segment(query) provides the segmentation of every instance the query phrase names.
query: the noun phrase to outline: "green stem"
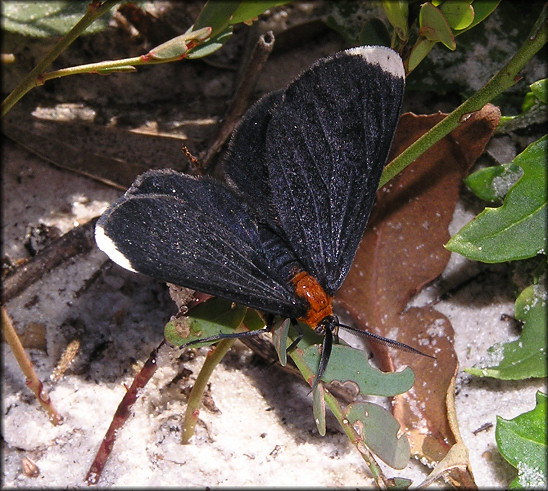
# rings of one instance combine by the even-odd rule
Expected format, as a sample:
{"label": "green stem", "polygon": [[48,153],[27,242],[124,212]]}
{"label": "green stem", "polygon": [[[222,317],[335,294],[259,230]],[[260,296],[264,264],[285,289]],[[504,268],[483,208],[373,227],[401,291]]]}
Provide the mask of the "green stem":
{"label": "green stem", "polygon": [[151,64],[151,61],[144,62],[141,56],[117,60],[112,60],[82,65],[61,69],[43,74],[40,78],[40,83],[42,84],[49,80],[63,77],[71,75],[96,73],[109,70],[114,71],[117,69],[131,69],[134,65]]}
{"label": "green stem", "polygon": [[198,419],[199,411],[203,395],[210,377],[213,371],[233,345],[236,339],[225,339],[217,344],[215,347],[210,350],[190,394],[185,414],[182,430],[182,443],[187,445],[194,434],[196,424]]}
{"label": "green stem", "polygon": [[35,67],[17,86],[7,97],[2,103],[1,110],[1,117],[5,116],[14,105],[28,92],[33,88],[42,84],[41,76],[49,65],[76,39],[82,34],[89,25],[119,2],[119,0],[107,0],[99,4],[97,1],[91,2],[86,13],[78,23],[64,36],[59,41],[50,52],[45,55]]}
{"label": "green stem", "polygon": [[135,66],[144,65],[150,65],[173,62],[174,58],[157,59],[153,59],[149,57],[139,56],[135,57],[116,60],[111,60],[87,64],[70,67],[42,74],[40,77],[40,84],[44,84],[47,80],[80,74],[89,74],[105,72],[124,71],[128,71],[133,70]]}
{"label": "green stem", "polygon": [[532,57],[546,44],[548,36],[548,27],[546,22],[547,10],[545,6],[538,21],[526,41],[506,65],[486,83],[484,87],[474,94],[439,123],[410,146],[386,166],[381,177],[379,188],[383,186],[428,149],[458,126],[466,115],[480,109],[518,81],[518,74]]}
{"label": "green stem", "polygon": [[[366,463],[379,487],[382,488],[387,487],[388,483],[381,469],[360,436],[345,417],[343,409],[335,397],[326,390],[325,393],[325,400],[333,414],[352,443],[357,449]],[[297,348],[290,353],[290,355],[297,367],[309,385],[312,385],[315,375],[315,373],[304,360],[302,349]]]}

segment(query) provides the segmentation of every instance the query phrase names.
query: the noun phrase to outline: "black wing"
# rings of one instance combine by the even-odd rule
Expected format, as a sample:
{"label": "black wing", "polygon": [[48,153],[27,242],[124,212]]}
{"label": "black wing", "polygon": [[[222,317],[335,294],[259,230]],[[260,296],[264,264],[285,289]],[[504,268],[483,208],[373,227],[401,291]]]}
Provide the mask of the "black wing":
{"label": "black wing", "polygon": [[268,171],[266,165],[266,134],[272,114],[282,97],[283,91],[277,91],[264,96],[247,111],[232,138],[223,166],[228,182],[246,196],[249,202],[253,204],[258,217],[271,225],[275,223],[275,210],[271,204],[272,200],[271,191],[268,186]]}
{"label": "black wing", "polygon": [[[361,47],[351,49],[319,61],[297,78],[275,102],[261,100],[251,117],[246,117],[235,135],[227,171],[232,181],[237,181],[236,174],[246,176],[251,166],[260,165],[260,169],[253,172],[257,175],[267,175],[270,189],[267,220],[282,228],[283,235],[306,270],[317,278],[329,295],[338,290],[347,274],[364,231],[374,200],[381,173],[387,158],[399,116],[404,88],[404,72],[401,60],[395,51],[380,47]],[[250,162],[233,147],[239,137],[253,132],[253,125],[264,128],[264,159]],[[241,192],[253,196],[254,178],[248,184],[240,179],[236,184]]]}
{"label": "black wing", "polygon": [[[122,198],[110,206],[97,223],[96,240],[99,246],[114,261],[123,267],[161,280],[225,298],[254,308],[297,318],[306,312],[306,304],[295,295],[292,285],[287,282],[277,264],[271,264],[263,249],[264,237],[260,236],[257,225],[248,213],[242,200],[224,185],[211,179],[198,179],[169,170],[148,172],[141,176]],[[288,259],[283,248],[278,253]],[[281,247],[277,241],[273,247]]]}

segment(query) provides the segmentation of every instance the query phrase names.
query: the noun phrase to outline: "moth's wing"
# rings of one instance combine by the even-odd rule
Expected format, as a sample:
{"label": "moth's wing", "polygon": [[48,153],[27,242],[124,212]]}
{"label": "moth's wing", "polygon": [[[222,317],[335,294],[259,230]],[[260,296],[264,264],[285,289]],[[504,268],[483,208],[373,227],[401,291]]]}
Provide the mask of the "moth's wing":
{"label": "moth's wing", "polygon": [[233,134],[223,165],[228,183],[246,196],[249,202],[253,204],[258,216],[264,222],[274,225],[277,221],[275,217],[276,211],[271,205],[272,196],[268,184],[268,170],[266,166],[266,134],[272,114],[282,97],[282,91],[278,91],[266,95],[254,104],[245,114]]}
{"label": "moth's wing", "polygon": [[[96,243],[115,262],[125,268],[164,281],[198,290],[262,310],[298,318],[306,311],[306,306],[295,294],[291,284],[286,281],[278,268],[272,266],[264,253],[257,226],[238,197],[224,185],[211,179],[198,179],[171,171],[150,171],[139,178],[123,197],[111,205],[98,221],[96,228]],[[274,247],[284,247],[278,243]]]}
{"label": "moth's wing", "polygon": [[404,71],[401,59],[393,50],[381,47],[360,47],[350,49],[331,57],[320,60],[289,85],[269,120],[266,138],[266,159],[272,199],[284,236],[307,271],[315,276],[329,295],[338,290],[347,274],[364,231],[374,200],[381,173],[387,158],[399,117],[404,88]]}

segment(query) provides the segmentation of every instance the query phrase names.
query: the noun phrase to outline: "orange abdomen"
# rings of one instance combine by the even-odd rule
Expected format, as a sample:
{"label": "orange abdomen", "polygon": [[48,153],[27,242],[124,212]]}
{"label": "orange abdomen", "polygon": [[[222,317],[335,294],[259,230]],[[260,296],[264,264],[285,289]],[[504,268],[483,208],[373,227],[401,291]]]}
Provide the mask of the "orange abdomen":
{"label": "orange abdomen", "polygon": [[295,292],[297,296],[306,300],[309,305],[306,315],[298,319],[314,329],[325,317],[332,315],[332,308],[331,299],[326,293],[316,279],[305,271],[301,271],[293,277],[292,282],[295,286]]}

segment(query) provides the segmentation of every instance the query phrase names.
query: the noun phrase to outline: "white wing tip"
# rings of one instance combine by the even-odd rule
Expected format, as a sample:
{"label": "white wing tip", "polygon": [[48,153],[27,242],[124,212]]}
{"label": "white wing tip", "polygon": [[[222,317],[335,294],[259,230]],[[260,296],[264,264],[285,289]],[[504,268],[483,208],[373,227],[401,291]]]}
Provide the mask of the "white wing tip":
{"label": "white wing tip", "polygon": [[95,240],[98,246],[102,251],[106,253],[111,260],[123,268],[133,272],[137,272],[133,267],[130,262],[118,249],[113,241],[106,235],[104,230],[101,225],[96,225],[95,232]]}
{"label": "white wing tip", "polygon": [[405,74],[403,63],[398,53],[391,49],[391,48],[379,46],[361,46],[348,49],[344,53],[355,56],[361,56],[367,63],[379,65],[381,69],[395,77],[404,78]]}

